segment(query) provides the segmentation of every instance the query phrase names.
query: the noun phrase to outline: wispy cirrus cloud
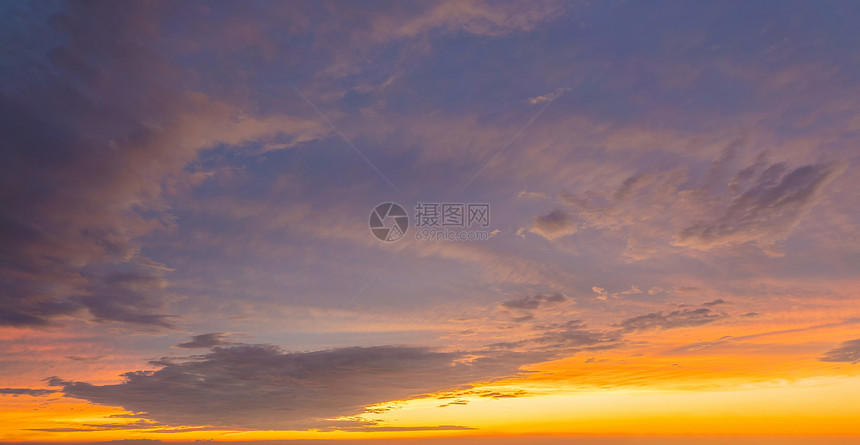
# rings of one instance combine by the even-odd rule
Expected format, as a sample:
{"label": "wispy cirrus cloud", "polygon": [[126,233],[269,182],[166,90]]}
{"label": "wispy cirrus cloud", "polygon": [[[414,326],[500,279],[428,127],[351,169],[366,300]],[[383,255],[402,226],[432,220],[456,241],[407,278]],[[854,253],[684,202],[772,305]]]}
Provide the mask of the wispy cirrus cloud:
{"label": "wispy cirrus cloud", "polygon": [[567,87],[560,87],[547,94],[530,98],[526,101],[531,105],[536,105],[542,103],[548,102],[552,102],[566,92],[571,91],[571,88]]}
{"label": "wispy cirrus cloud", "polygon": [[570,298],[560,293],[554,293],[549,295],[541,294],[528,295],[520,298],[505,301],[500,304],[501,307],[509,309],[538,309],[567,301]]}
{"label": "wispy cirrus cloud", "polygon": [[855,364],[860,362],[860,339],[855,340],[844,341],[839,347],[826,352],[825,355],[820,358],[821,361],[830,362],[845,362]]}
{"label": "wispy cirrus cloud", "polygon": [[655,329],[670,329],[699,326],[719,321],[726,318],[726,314],[716,313],[706,308],[701,308],[697,309],[687,309],[672,311],[668,313],[656,312],[629,318],[616,325],[627,332],[645,331]]}
{"label": "wispy cirrus cloud", "polygon": [[[785,163],[778,163],[770,166],[761,171],[756,181],[740,194],[730,197],[721,214],[711,221],[695,223],[683,229],[678,236],[678,244],[701,249],[707,249],[723,245],[754,242],[764,245],[783,240],[788,236],[809,208],[816,202],[819,192],[840,170],[836,164],[812,165],[801,166],[785,174],[786,167]],[[739,175],[741,179],[750,174],[750,170],[744,170]]]}
{"label": "wispy cirrus cloud", "polygon": [[209,333],[205,334],[201,334],[193,336],[191,341],[180,343],[174,347],[187,349],[202,348],[209,348],[222,345],[229,344],[230,342],[226,340],[226,334],[222,333]]}

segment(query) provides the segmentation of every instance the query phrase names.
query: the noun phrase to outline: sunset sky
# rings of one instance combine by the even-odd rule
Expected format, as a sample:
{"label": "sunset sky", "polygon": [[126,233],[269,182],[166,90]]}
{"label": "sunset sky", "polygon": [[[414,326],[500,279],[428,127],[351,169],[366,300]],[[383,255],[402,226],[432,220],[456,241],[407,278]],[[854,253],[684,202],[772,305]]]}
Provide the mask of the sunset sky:
{"label": "sunset sky", "polygon": [[[860,2],[722,1],[440,1],[1,2],[0,12],[0,442],[96,442],[136,439],[167,442],[295,440],[299,443],[478,444],[578,443],[587,444],[856,444],[860,435],[860,41]],[[394,202],[409,216],[384,215]],[[406,234],[386,230],[408,220]]]}

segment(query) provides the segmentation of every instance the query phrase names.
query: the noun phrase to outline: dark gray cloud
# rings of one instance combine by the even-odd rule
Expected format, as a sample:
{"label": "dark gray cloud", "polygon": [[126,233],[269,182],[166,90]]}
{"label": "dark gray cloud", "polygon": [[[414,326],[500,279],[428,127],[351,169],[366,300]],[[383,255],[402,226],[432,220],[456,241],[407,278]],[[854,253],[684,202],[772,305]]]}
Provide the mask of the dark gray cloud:
{"label": "dark gray cloud", "polygon": [[208,348],[228,343],[225,339],[225,333],[208,333],[193,336],[191,341],[178,344],[174,347],[183,348]]}
{"label": "dark gray cloud", "polygon": [[617,347],[622,338],[617,333],[594,329],[589,329],[582,320],[570,320],[563,323],[538,324],[533,327],[538,333],[530,338],[509,342],[500,342],[489,345],[490,349],[513,350],[520,349],[531,350],[533,354],[537,354],[535,360],[548,360],[557,356],[566,354],[571,355],[583,349],[596,349]]}
{"label": "dark gray cloud", "polygon": [[576,224],[571,215],[563,210],[557,209],[545,215],[539,215],[535,217],[532,225],[529,231],[550,240],[575,233],[577,228]]}
{"label": "dark gray cloud", "polygon": [[673,311],[667,314],[660,312],[651,313],[644,315],[629,318],[616,325],[626,332],[642,331],[654,329],[668,329],[698,326],[718,321],[726,317],[726,314],[716,313],[706,308],[700,308],[698,309],[686,309]]}
{"label": "dark gray cloud", "polygon": [[[88,310],[96,320],[168,326],[168,318],[158,312],[163,303],[160,286],[131,280],[129,273],[159,281],[162,273],[140,256],[136,238],[165,223],[156,212],[148,215],[142,205],[157,198],[162,167],[169,167],[153,143],[158,137],[152,125],[162,121],[155,115],[176,103],[152,74],[169,75],[166,62],[143,44],[148,37],[146,8],[132,5],[125,11],[108,3],[79,3],[56,9],[49,18],[16,17],[51,22],[50,32],[42,35],[52,48],[46,53],[18,52],[14,61],[4,61],[4,84],[0,89],[0,206],[0,286],[5,290],[0,298],[0,324],[13,326],[44,325],[56,316]],[[34,23],[31,31],[45,33],[40,24]],[[98,17],[99,26],[92,26],[88,19]],[[26,14],[39,15],[42,8],[35,8]]]}
{"label": "dark gray cloud", "polygon": [[[286,352],[272,345],[235,345],[226,347],[214,347],[209,353],[187,359],[164,359],[151,362],[157,370],[128,372],[123,375],[125,382],[112,385],[96,385],[53,378],[50,384],[61,387],[66,396],[110,406],[120,406],[153,421],[174,425],[195,425],[270,429],[323,427],[335,425],[324,419],[360,413],[365,406],[466,385],[471,382],[515,374],[526,356],[499,353],[466,360],[468,353],[434,351],[426,348],[400,346],[356,347],[310,352]],[[338,427],[367,427],[353,422],[341,422]]]}
{"label": "dark gray cloud", "polygon": [[[787,167],[785,163],[777,163],[763,169],[754,183],[746,190],[730,199],[724,209],[710,221],[698,222],[683,229],[678,236],[679,244],[705,249],[721,245],[750,242],[755,242],[765,245],[780,241],[789,235],[805,213],[815,202],[820,191],[839,171],[837,164],[819,164],[802,166],[785,174]],[[745,169],[741,174],[748,176],[753,174]]]}
{"label": "dark gray cloud", "polygon": [[114,272],[91,280],[93,284],[84,288],[85,294],[73,296],[70,300],[78,303],[89,311],[95,321],[115,321],[164,327],[173,327],[170,320],[173,316],[158,313],[164,303],[153,297],[161,296],[168,282],[162,278],[165,269],[148,265],[137,264],[131,271]]}
{"label": "dark gray cloud", "polygon": [[721,299],[714,299],[716,300],[709,301],[702,304],[703,306],[710,307],[728,303],[725,300]]}
{"label": "dark gray cloud", "polygon": [[0,394],[13,395],[21,395],[40,396],[52,394],[58,392],[54,390],[39,389],[21,388],[0,388]]}
{"label": "dark gray cloud", "polygon": [[541,326],[542,333],[538,336],[529,340],[531,342],[546,348],[563,350],[567,348],[602,349],[617,347],[621,337],[613,333],[597,330],[587,329],[586,325],[580,320],[572,320],[565,323],[545,325]]}
{"label": "dark gray cloud", "polygon": [[516,299],[505,301],[500,304],[503,308],[512,309],[522,309],[526,310],[537,309],[549,306],[567,301],[569,299],[563,294],[557,292],[549,295],[541,294],[537,294]]}
{"label": "dark gray cloud", "polygon": [[860,362],[860,339],[851,340],[843,342],[840,347],[828,351],[824,356],[820,358],[821,361],[830,362],[845,362],[855,364]]}
{"label": "dark gray cloud", "polygon": [[[639,174],[626,178],[621,185],[612,195],[612,199],[615,201],[622,201],[626,199],[639,188],[641,188],[643,184],[651,180],[652,175],[646,174]],[[583,203],[583,201],[577,201],[575,196],[567,195],[571,202],[576,202]]]}

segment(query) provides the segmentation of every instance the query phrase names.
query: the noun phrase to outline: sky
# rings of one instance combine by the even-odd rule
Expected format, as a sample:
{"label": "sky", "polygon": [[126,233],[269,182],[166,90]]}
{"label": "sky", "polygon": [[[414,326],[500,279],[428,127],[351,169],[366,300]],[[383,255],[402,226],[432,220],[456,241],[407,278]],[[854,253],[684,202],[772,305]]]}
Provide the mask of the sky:
{"label": "sky", "polygon": [[757,443],[854,443],[860,435],[860,294],[860,194],[854,174],[860,162],[860,2],[732,1],[262,1],[0,2],[0,442],[158,442],[467,444],[494,443]]}

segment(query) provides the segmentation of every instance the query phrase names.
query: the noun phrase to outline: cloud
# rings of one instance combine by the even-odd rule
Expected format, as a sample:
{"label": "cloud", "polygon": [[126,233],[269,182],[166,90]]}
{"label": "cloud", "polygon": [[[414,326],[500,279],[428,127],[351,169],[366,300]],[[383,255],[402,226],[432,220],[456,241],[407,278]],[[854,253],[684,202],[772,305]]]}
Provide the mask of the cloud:
{"label": "cloud", "polygon": [[511,316],[511,321],[518,323],[534,320],[538,311],[559,305],[570,300],[568,297],[560,292],[556,292],[550,295],[540,294],[528,295],[515,299],[502,302],[499,305],[503,312]]}
{"label": "cloud", "polygon": [[208,333],[193,336],[191,341],[180,343],[174,346],[178,348],[208,348],[229,343],[229,342],[225,340],[225,333]]}
{"label": "cloud", "polygon": [[[524,365],[571,356],[583,350],[597,350],[618,347],[621,343],[620,333],[589,329],[580,319],[565,322],[534,325],[535,334],[521,340],[456,351],[410,346],[347,347],[305,352],[290,352],[269,344],[215,344],[207,353],[183,358],[164,358],[151,361],[153,369],[125,372],[121,383],[100,385],[51,377],[48,384],[67,397],[85,400],[96,404],[119,407],[136,414],[127,416],[166,426],[198,426],[226,428],[283,429],[358,429],[377,430],[388,426],[367,420],[362,415],[378,412],[372,405],[454,391],[460,397],[467,395],[491,398],[519,397],[525,393],[474,388],[476,384],[519,375]],[[222,333],[195,335],[187,347],[223,341]],[[567,300],[563,294],[539,295],[538,307]],[[514,305],[533,306],[527,299]]]}
{"label": "cloud", "polygon": [[592,287],[592,292],[597,295],[596,299],[601,300],[607,300],[608,296],[608,293],[605,288],[594,286]]}
{"label": "cloud", "polygon": [[860,339],[852,340],[843,342],[840,347],[828,351],[820,360],[826,362],[845,362],[855,364],[860,362]]}
{"label": "cloud", "polygon": [[[53,377],[48,383],[68,397],[86,400],[96,404],[121,407],[158,428],[182,425],[221,428],[286,429],[339,429],[375,431],[389,426],[365,419],[362,415],[380,412],[374,406],[386,402],[426,396],[454,400],[469,396],[496,398],[520,397],[528,394],[502,392],[470,386],[475,384],[518,375],[524,365],[569,357],[583,351],[598,351],[624,346],[626,335],[639,331],[697,326],[721,320],[727,316],[703,308],[653,313],[627,319],[615,325],[618,329],[591,329],[581,319],[532,325],[533,335],[518,339],[460,351],[445,351],[425,347],[403,346],[348,347],[306,352],[290,352],[269,344],[224,344],[224,333],[210,333],[193,336],[191,341],[176,345],[183,348],[211,347],[207,353],[183,358],[164,358],[149,362],[154,369],[125,372],[122,383],[99,385]],[[532,295],[500,303],[507,309],[533,311],[571,300],[561,293]],[[425,426],[411,428],[457,428],[461,426]]]}
{"label": "cloud", "polygon": [[[324,123],[277,114],[251,116],[242,106],[193,90],[195,74],[174,63],[157,30],[161,10],[142,3],[119,9],[110,4],[73,3],[57,9],[49,20],[57,38],[48,53],[18,52],[0,92],[0,174],[0,284],[0,325],[17,326],[47,325],[63,315],[89,314],[95,321],[124,323],[157,328],[172,327],[175,322],[166,304],[172,297],[166,278],[171,269],[148,258],[143,252],[143,237],[176,226],[167,198],[200,183],[201,177],[188,169],[203,151],[221,145],[237,148],[253,142],[264,148],[273,144],[289,147],[330,134]],[[103,26],[91,26],[92,17],[98,17]]]}
{"label": "cloud", "polygon": [[58,393],[56,390],[39,389],[21,388],[0,388],[0,394],[9,395],[21,395],[40,396]]}
{"label": "cloud", "polygon": [[84,288],[81,294],[73,296],[70,300],[81,305],[94,317],[94,321],[114,321],[162,327],[173,327],[171,320],[172,316],[155,312],[164,305],[152,297],[162,293],[167,284],[163,278],[166,268],[151,264],[135,264],[132,271],[112,272],[104,276],[91,280],[92,284]]}
{"label": "cloud", "polygon": [[[719,138],[707,143],[709,150],[720,152],[707,167],[678,158],[678,165],[630,173],[614,171],[625,164],[615,165],[591,190],[559,193],[559,201],[565,206],[562,211],[575,216],[578,232],[600,230],[601,239],[608,240],[621,236],[626,238],[625,258],[636,261],[648,258],[698,254],[677,249],[686,246],[703,252],[717,247],[749,243],[772,255],[781,255],[777,247],[792,234],[812,206],[819,202],[825,187],[844,170],[844,162],[810,163],[792,169],[785,163],[768,164],[765,153],[741,153],[740,149],[746,142],[742,139]],[[684,138],[676,134],[668,144],[680,145]],[[740,164],[752,157],[752,164]]]}
{"label": "cloud", "polygon": [[[373,86],[362,85],[361,91],[371,91],[388,87],[408,74],[404,67],[413,67],[421,62],[431,49],[434,38],[465,35],[495,37],[534,30],[542,25],[558,19],[573,7],[570,3],[552,0],[529,6],[515,2],[502,2],[479,0],[443,0],[438,2],[395,5],[386,4],[372,5],[359,5],[342,2],[337,4],[336,13],[329,12],[315,17],[316,26],[325,30],[329,40],[335,40],[332,36],[337,36],[338,45],[333,45],[325,41],[318,43],[331,52],[332,61],[320,71],[325,76],[341,77],[347,75],[377,71],[379,67],[368,66],[367,59],[373,57],[380,66],[387,68],[383,77],[375,82],[370,82]],[[378,58],[379,46],[400,47],[405,50],[394,61]],[[288,20],[299,14],[287,12],[281,20]],[[367,23],[356,27],[356,23]]]}
{"label": "cloud", "polygon": [[604,288],[597,286],[592,286],[591,290],[596,296],[595,298],[602,301],[606,301],[611,297],[614,299],[628,297],[632,295],[640,295],[644,292],[635,285],[631,285],[629,289],[623,291],[610,293]]}
{"label": "cloud", "polygon": [[456,400],[439,405],[436,407],[442,408],[450,406],[454,406],[458,405],[462,406],[464,405],[468,405],[468,401],[460,399],[461,400]]}
{"label": "cloud", "polygon": [[69,360],[81,362],[95,362],[100,360],[104,358],[106,356],[97,356],[87,357],[72,355],[70,355],[65,357]]}
{"label": "cloud", "polygon": [[571,320],[564,323],[540,326],[539,328],[543,330],[542,334],[529,340],[530,342],[542,345],[548,345],[551,349],[562,348],[572,348],[605,349],[611,348],[617,346],[617,342],[621,340],[617,335],[599,330],[587,329],[585,323],[580,320]]}
{"label": "cloud", "polygon": [[559,97],[566,92],[571,91],[571,88],[563,87],[555,89],[551,92],[541,96],[530,98],[526,101],[531,105],[534,105],[546,102],[551,102],[555,100]]}
{"label": "cloud", "polygon": [[[778,163],[770,166],[762,171],[753,185],[743,192],[731,198],[718,216],[710,221],[698,222],[683,229],[678,235],[677,244],[705,250],[720,246],[750,242],[765,246],[782,240],[789,236],[809,208],[814,205],[821,189],[841,170],[836,164],[818,164],[802,166],[785,174],[786,163]],[[741,172],[746,176],[750,172]]]}
{"label": "cloud", "polygon": [[108,431],[115,430],[138,429],[149,429],[160,426],[158,424],[142,420],[128,423],[112,423],[94,424],[84,424],[78,427],[35,428],[28,429],[28,431],[59,432],[71,432],[94,431]]}
{"label": "cloud", "polygon": [[110,385],[95,385],[52,378],[51,386],[60,386],[67,397],[83,399],[98,404],[123,407],[148,419],[167,424],[271,429],[324,427],[337,424],[338,428],[359,426],[346,421],[338,423],[326,419],[360,413],[365,406],[464,385],[475,381],[514,374],[522,363],[502,355],[475,357],[467,353],[434,351],[427,348],[399,346],[355,347],[309,352],[286,352],[272,345],[215,346],[206,354],[187,359],[164,359],[151,362],[157,370],[126,372],[122,383]]}
{"label": "cloud", "polygon": [[479,0],[449,0],[432,4],[417,14],[394,16],[405,11],[396,7],[392,13],[379,14],[375,17],[372,35],[375,40],[381,41],[413,37],[433,31],[453,32],[464,31],[472,34],[496,36],[513,32],[530,30],[544,22],[557,18],[565,5],[560,2],[551,1],[528,7],[520,4],[507,2],[487,2]]}
{"label": "cloud", "polygon": [[532,225],[528,231],[535,233],[549,240],[552,240],[575,233],[577,229],[576,223],[572,219],[570,214],[562,210],[557,209],[546,215],[539,215],[535,217]]}
{"label": "cloud", "polygon": [[500,389],[484,389],[473,388],[465,390],[439,393],[432,396],[438,400],[451,400],[437,407],[444,407],[461,405],[468,405],[469,401],[462,397],[474,397],[494,399],[494,400],[526,397],[530,395],[527,391],[516,389],[512,390]]}
{"label": "cloud", "polygon": [[539,334],[522,340],[494,343],[487,346],[491,349],[504,350],[519,350],[526,351],[533,356],[531,360],[542,361],[560,357],[573,355],[581,350],[609,349],[619,346],[621,339],[617,332],[611,332],[595,329],[589,329],[582,320],[569,320],[562,323],[556,323],[538,324],[533,327]]}
{"label": "cloud", "polygon": [[702,305],[708,307],[710,307],[723,304],[727,304],[726,300],[720,299],[716,299],[711,301],[703,303]]}
{"label": "cloud", "polygon": [[503,302],[499,305],[504,308],[511,309],[537,309],[548,306],[567,301],[569,298],[563,294],[557,292],[549,295],[541,294],[537,294]]}
{"label": "cloud", "polygon": [[698,326],[718,321],[726,317],[726,314],[715,313],[706,308],[698,309],[686,309],[673,311],[664,315],[662,311],[629,318],[616,325],[626,332],[644,331],[654,329],[669,329]]}

